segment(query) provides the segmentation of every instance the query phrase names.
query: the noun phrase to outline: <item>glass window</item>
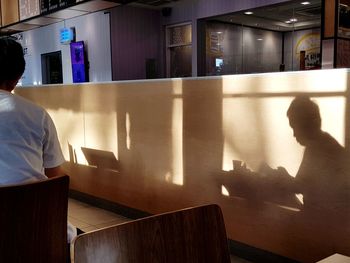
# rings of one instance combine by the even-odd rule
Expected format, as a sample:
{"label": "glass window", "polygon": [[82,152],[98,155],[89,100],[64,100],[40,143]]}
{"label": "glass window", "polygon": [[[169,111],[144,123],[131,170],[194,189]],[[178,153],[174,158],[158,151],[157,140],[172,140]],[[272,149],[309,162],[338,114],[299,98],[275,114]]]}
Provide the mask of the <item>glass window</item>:
{"label": "glass window", "polygon": [[182,24],[180,25],[171,26],[167,28],[167,77],[188,77],[192,76],[192,29],[191,24]]}
{"label": "glass window", "polygon": [[200,43],[205,43],[205,48],[199,50],[200,56],[206,58],[201,61],[199,66],[201,74],[208,75],[239,74],[285,71],[319,69],[321,66],[321,32],[320,28],[321,22],[321,0],[316,0],[311,2],[289,1],[286,3],[262,7],[250,10],[203,19],[199,24],[204,24],[205,30],[201,30],[202,33],[198,41]]}

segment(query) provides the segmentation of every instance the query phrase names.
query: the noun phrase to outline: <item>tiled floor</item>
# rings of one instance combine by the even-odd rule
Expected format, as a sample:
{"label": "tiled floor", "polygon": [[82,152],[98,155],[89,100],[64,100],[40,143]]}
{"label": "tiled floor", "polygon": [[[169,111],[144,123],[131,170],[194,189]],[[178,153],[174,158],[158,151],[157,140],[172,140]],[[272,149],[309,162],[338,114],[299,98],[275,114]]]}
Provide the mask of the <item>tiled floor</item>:
{"label": "tiled floor", "polygon": [[74,225],[82,230],[82,231],[87,232],[109,226],[125,222],[131,220],[119,215],[87,204],[70,198],[68,205],[68,220]]}
{"label": "tiled floor", "polygon": [[[82,230],[82,231],[87,232],[109,226],[125,222],[131,220],[115,213],[98,208],[71,198],[70,197],[68,204],[68,218],[71,223]],[[232,263],[250,263],[250,262],[232,255],[231,260]]]}

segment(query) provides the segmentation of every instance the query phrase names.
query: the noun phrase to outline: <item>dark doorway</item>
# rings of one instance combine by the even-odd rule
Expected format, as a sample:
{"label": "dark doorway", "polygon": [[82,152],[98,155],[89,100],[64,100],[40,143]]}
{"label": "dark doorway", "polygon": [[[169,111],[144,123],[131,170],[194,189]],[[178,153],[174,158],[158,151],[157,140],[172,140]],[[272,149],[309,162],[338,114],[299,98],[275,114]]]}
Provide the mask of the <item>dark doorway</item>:
{"label": "dark doorway", "polygon": [[55,52],[47,53],[41,55],[42,77],[42,84],[54,84],[63,83],[62,64],[62,60],[61,51],[57,51]]}

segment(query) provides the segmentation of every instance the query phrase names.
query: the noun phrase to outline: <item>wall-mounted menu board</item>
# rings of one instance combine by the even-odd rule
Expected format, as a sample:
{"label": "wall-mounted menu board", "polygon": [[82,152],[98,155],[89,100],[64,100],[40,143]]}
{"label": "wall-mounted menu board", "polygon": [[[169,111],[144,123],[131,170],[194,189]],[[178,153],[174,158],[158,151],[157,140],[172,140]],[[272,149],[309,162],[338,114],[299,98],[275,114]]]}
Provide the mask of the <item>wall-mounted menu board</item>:
{"label": "wall-mounted menu board", "polygon": [[44,13],[48,12],[49,8],[48,10],[49,4],[49,0],[41,0],[40,8],[40,12],[43,13]]}
{"label": "wall-mounted menu board", "polygon": [[41,0],[41,13],[45,13],[49,11],[57,10],[59,7],[59,0]]}
{"label": "wall-mounted menu board", "polygon": [[20,21],[21,20],[22,20],[39,15],[40,15],[40,1],[38,0],[19,0]]}
{"label": "wall-mounted menu board", "polygon": [[50,11],[54,11],[67,6],[75,4],[77,2],[81,2],[77,0],[41,0],[41,13],[45,13]]}
{"label": "wall-mounted menu board", "polygon": [[67,2],[69,1],[65,0],[59,0],[59,7],[61,8],[67,6],[68,3]]}
{"label": "wall-mounted menu board", "polygon": [[59,7],[59,0],[49,0],[49,7],[48,5],[49,11],[57,10]]}
{"label": "wall-mounted menu board", "polygon": [[76,3],[80,1],[75,0],[59,0],[59,7],[64,7],[75,4]]}

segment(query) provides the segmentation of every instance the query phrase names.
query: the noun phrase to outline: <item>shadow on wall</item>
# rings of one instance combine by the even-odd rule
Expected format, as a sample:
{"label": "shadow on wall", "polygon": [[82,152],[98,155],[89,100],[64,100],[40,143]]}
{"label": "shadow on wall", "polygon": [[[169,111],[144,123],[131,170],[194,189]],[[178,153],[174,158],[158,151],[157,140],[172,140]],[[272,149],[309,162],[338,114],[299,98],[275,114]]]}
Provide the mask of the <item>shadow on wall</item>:
{"label": "shadow on wall", "polygon": [[[330,134],[321,130],[321,118],[318,105],[306,96],[298,96],[292,102],[288,110],[289,122],[296,140],[300,144],[305,147],[305,150],[301,164],[295,177],[290,175],[284,167],[280,167],[273,169],[264,162],[256,173],[247,168],[245,163],[238,160],[233,161],[234,170],[230,172],[223,172],[222,177],[224,184],[227,188],[230,195],[235,195],[244,196],[253,200],[266,200],[297,208],[301,208],[304,213],[319,213],[331,215],[336,219],[340,219],[335,215],[340,212],[341,214],[348,210],[350,193],[350,174],[349,165],[347,162],[347,153],[344,147],[339,144]],[[296,198],[295,194],[303,194],[301,199]]]}
{"label": "shadow on wall", "polygon": [[[50,88],[29,96],[34,101],[41,101],[49,111],[56,123],[62,144],[70,143],[71,163],[68,167],[71,172],[71,188],[76,190],[151,213],[157,213],[208,202],[219,203],[223,210],[229,238],[305,262],[316,260],[336,252],[350,254],[349,242],[340,242],[349,236],[348,214],[349,170],[345,162],[346,150],[330,135],[320,129],[321,116],[316,105],[307,97],[298,98],[301,93],[283,91],[276,93],[262,90],[263,81],[252,78],[246,81],[239,78],[230,80],[230,86],[221,79],[208,79],[192,79],[169,81],[154,81],[90,85],[70,91],[77,96],[71,103],[79,101],[80,105],[74,113],[82,124],[81,129],[72,130],[64,126],[64,119],[56,119],[60,111],[69,110],[69,104],[63,103],[66,109],[58,107],[57,100],[64,100],[68,93],[58,93]],[[340,125],[336,130],[342,130],[345,94],[341,92],[331,91],[325,94],[321,92],[306,93],[319,100],[334,98],[338,101],[337,116],[325,117],[326,124],[332,117]],[[119,165],[111,168],[107,163],[82,168],[77,152],[82,148],[99,153],[98,157],[113,159]],[[293,138],[292,129],[298,142],[306,149],[300,165],[302,148]],[[226,171],[233,160],[241,160],[245,163],[234,161],[234,171]],[[221,188],[224,184],[229,196],[223,196]],[[244,85],[256,88],[247,92],[242,89]],[[303,194],[303,203],[294,194]],[[285,114],[290,105],[291,112],[288,119]],[[104,117],[113,112],[107,123]],[[231,86],[235,89],[236,93],[230,93]],[[51,92],[58,97],[46,96]],[[88,156],[84,157],[91,166]]]}
{"label": "shadow on wall", "polygon": [[[321,130],[321,117],[318,105],[306,95],[297,95],[291,103],[287,112],[289,123],[296,141],[305,148],[304,154],[296,176],[291,176],[284,167],[272,168],[263,162],[256,173],[248,168],[241,160],[233,160],[233,170],[220,173],[221,181],[227,192],[226,195],[237,196],[248,200],[256,210],[261,210],[261,203],[270,203],[296,211],[291,218],[279,218],[279,222],[290,228],[294,233],[290,232],[282,240],[301,247],[299,259],[306,262],[314,261],[338,252],[349,254],[348,238],[350,231],[350,169],[348,161],[349,153],[330,134]],[[300,245],[307,240],[296,233],[313,236],[308,244]]]}

